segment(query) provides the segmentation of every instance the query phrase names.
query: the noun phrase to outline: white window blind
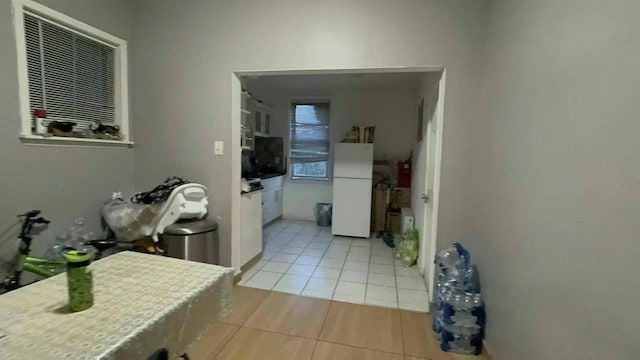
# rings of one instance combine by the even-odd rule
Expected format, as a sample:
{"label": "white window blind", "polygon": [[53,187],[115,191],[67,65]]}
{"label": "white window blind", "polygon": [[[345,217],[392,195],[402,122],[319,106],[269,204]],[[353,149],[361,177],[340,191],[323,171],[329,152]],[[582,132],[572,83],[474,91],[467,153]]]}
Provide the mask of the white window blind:
{"label": "white window blind", "polygon": [[292,168],[293,178],[320,179],[324,180],[328,178],[328,167],[330,147],[329,140],[329,124],[330,104],[327,102],[296,102],[292,104],[292,110],[290,144],[290,161]]}
{"label": "white window blind", "polygon": [[57,25],[36,15],[25,12],[24,20],[30,105],[31,115],[35,109],[45,109],[49,120],[72,121],[77,124],[74,130],[83,131],[94,121],[110,124],[115,123],[116,116],[115,97],[115,48]]}

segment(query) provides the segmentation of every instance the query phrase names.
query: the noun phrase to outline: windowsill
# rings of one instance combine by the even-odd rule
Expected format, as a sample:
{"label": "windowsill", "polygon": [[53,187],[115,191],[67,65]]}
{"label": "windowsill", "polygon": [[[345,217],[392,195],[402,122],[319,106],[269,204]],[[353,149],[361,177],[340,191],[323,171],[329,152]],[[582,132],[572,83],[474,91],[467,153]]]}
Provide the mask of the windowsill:
{"label": "windowsill", "polygon": [[326,184],[330,182],[330,178],[317,178],[297,177],[290,177],[289,180],[296,183],[300,183],[319,184]]}
{"label": "windowsill", "polygon": [[85,138],[61,137],[50,136],[52,137],[45,137],[37,135],[21,135],[20,138],[21,142],[26,145],[47,146],[70,146],[93,147],[124,148],[132,148],[134,144],[134,141],[114,140],[93,139]]}

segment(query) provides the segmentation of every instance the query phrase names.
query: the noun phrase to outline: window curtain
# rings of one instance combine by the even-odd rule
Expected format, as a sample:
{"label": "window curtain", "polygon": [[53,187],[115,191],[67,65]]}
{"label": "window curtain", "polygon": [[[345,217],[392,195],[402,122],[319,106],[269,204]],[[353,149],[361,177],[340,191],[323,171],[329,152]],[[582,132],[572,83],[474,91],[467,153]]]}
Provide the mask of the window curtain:
{"label": "window curtain", "polygon": [[291,126],[291,151],[290,160],[291,164],[314,163],[328,160],[329,152],[329,117],[330,107],[329,103],[302,103],[293,103]]}

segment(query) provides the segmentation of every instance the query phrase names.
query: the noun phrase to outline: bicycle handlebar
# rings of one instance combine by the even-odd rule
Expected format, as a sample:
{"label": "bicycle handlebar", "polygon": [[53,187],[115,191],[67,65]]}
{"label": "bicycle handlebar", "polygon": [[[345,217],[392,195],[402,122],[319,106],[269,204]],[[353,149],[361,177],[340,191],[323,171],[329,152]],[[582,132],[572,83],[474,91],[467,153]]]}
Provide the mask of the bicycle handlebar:
{"label": "bicycle handlebar", "polygon": [[28,218],[32,218],[37,216],[42,212],[39,210],[31,210],[24,214],[19,216],[23,216]]}

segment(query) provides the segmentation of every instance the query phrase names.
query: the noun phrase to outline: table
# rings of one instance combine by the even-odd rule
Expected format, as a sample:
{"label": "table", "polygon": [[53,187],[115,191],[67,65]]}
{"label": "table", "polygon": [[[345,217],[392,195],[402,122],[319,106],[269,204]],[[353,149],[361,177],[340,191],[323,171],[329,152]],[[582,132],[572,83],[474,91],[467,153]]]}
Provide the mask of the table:
{"label": "table", "polygon": [[89,309],[76,313],[69,313],[66,308],[67,296],[66,274],[60,274],[0,296],[0,359],[145,359],[159,348],[166,347],[173,359],[185,352],[190,343],[194,340],[211,324],[230,310],[233,281],[233,269],[219,266],[133,252],[125,251],[97,261],[91,265],[94,282],[94,305]]}

